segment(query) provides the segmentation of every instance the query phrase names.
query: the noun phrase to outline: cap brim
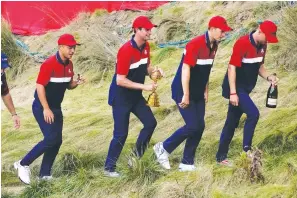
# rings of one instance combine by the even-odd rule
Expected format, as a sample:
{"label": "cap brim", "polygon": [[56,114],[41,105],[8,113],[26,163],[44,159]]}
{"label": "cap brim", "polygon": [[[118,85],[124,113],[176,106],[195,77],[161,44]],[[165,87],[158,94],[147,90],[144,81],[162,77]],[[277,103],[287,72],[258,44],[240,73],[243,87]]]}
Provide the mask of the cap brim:
{"label": "cap brim", "polygon": [[278,40],[276,36],[266,36],[266,39],[268,43],[278,43]]}
{"label": "cap brim", "polygon": [[77,42],[74,43],[62,44],[68,46],[72,46],[81,45],[81,43],[75,43]]}
{"label": "cap brim", "polygon": [[230,31],[234,31],[233,30],[232,28],[228,26],[225,26],[221,28],[221,30],[226,32]]}

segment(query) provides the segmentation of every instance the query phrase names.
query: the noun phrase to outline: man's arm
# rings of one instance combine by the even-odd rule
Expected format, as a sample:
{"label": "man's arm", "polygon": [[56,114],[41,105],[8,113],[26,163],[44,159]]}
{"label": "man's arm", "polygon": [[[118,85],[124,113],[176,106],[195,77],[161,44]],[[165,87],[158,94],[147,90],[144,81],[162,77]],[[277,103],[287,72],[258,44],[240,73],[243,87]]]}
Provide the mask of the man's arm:
{"label": "man's arm", "polygon": [[259,71],[259,75],[263,78],[267,80],[267,77],[270,75],[268,75],[266,70],[264,66],[264,65],[263,63],[260,67]]}
{"label": "man's arm", "polygon": [[268,75],[264,65],[263,63],[260,67],[259,71],[259,75],[266,80],[270,82],[274,85],[276,85],[279,79],[275,76],[273,75]]}
{"label": "man's arm", "polygon": [[72,79],[69,83],[68,87],[66,88],[70,90],[71,90],[76,88],[78,85],[77,81],[75,81]]}
{"label": "man's arm", "polygon": [[182,71],[182,83],[183,93],[183,97],[181,103],[179,103],[179,106],[182,108],[186,108],[189,104],[189,94],[190,96],[189,90],[190,74],[190,66],[188,64],[184,63],[183,62]]}
{"label": "man's arm", "polygon": [[152,91],[156,89],[157,85],[155,83],[146,85],[145,84],[137,83],[132,81],[127,78],[126,79],[126,75],[123,75],[117,74],[116,81],[117,85],[123,87],[131,89],[139,90]]}
{"label": "man's arm", "polygon": [[2,95],[2,99],[9,112],[11,113],[13,121],[14,121],[14,126],[17,130],[20,126],[20,119],[16,112],[13,102],[12,98],[9,92],[8,94],[7,94],[3,96]]}
{"label": "man's arm", "polygon": [[50,124],[54,122],[54,115],[53,113],[49,107],[46,97],[45,87],[44,86],[40,84],[36,84],[36,88],[38,97],[44,110],[43,109],[44,118],[45,122],[46,122]]}
{"label": "man's arm", "polygon": [[8,94],[7,94],[3,96],[2,95],[2,99],[9,112],[10,112],[12,116],[16,114],[15,108],[13,102],[12,98],[9,92]]}
{"label": "man's arm", "polygon": [[235,106],[238,106],[239,100],[236,90],[236,66],[229,64],[228,69],[228,77],[230,89],[230,103]]}
{"label": "man's arm", "polygon": [[208,81],[205,88],[204,96],[205,102],[208,102],[208,93],[209,81]]}

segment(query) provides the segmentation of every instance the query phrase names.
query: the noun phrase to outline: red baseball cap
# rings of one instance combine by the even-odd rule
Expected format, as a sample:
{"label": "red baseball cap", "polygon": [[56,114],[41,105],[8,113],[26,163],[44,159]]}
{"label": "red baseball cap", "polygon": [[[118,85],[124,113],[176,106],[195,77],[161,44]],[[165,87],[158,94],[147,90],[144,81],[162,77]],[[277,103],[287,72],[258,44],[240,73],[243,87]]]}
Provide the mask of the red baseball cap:
{"label": "red baseball cap", "polygon": [[69,34],[63,34],[63,36],[62,34],[58,40],[58,45],[63,45],[72,46],[79,45],[81,44],[77,43],[73,35]]}
{"label": "red baseball cap", "polygon": [[221,29],[221,30],[226,32],[229,31],[230,31],[234,30],[227,25],[227,21],[225,20],[226,19],[220,16],[216,16],[214,17],[213,17],[210,19],[208,27],[211,28],[209,27],[213,27]]}
{"label": "red baseball cap", "polygon": [[136,18],[133,23],[132,27],[135,28],[139,28],[152,29],[153,27],[157,27],[157,25],[153,24],[149,19],[148,17],[144,16],[140,16]]}
{"label": "red baseball cap", "polygon": [[272,21],[266,20],[260,24],[260,28],[263,33],[265,34],[267,42],[270,43],[277,43],[278,41],[276,34],[277,30],[277,26]]}

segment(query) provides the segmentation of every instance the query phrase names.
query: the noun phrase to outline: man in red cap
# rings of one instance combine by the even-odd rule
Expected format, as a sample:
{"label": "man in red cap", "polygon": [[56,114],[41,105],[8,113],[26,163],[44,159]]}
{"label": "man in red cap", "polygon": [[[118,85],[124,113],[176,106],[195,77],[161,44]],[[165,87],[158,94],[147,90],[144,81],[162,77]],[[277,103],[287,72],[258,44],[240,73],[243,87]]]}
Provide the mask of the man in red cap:
{"label": "man in red cap", "polygon": [[259,111],[249,95],[254,88],[256,84],[258,76],[259,75],[274,85],[277,83],[278,79],[275,75],[268,75],[264,65],[264,61],[267,47],[267,43],[277,43],[278,41],[276,36],[277,26],[271,21],[267,20],[260,24],[259,28],[248,35],[243,36],[237,40],[233,48],[233,52],[229,64],[222,86],[223,89],[222,96],[229,100],[229,105],[227,117],[224,127],[221,134],[218,151],[216,155],[216,159],[219,164],[229,166],[233,166],[227,158],[230,143],[234,135],[235,128],[237,128],[241,117],[243,113],[247,114],[247,118],[244,126],[243,149],[249,156],[251,148],[254,131],[259,118]]}
{"label": "man in red cap", "polygon": [[69,34],[63,34],[58,41],[58,52],[49,58],[41,65],[39,74],[36,82],[35,99],[33,102],[32,109],[34,116],[45,138],[37,144],[22,160],[14,163],[14,167],[18,170],[18,176],[21,181],[27,184],[30,184],[30,172],[29,165],[41,155],[44,154],[39,175],[40,179],[44,179],[47,180],[52,179],[51,170],[53,163],[57,155],[62,142],[63,115],[61,109],[61,104],[63,100],[66,89],[73,89],[84,83],[84,79],[80,78],[73,80],[74,73],[71,59],[75,51],[76,46],[79,45],[75,40],[73,36]]}
{"label": "man in red cap", "polygon": [[195,153],[202,136],[205,126],[204,116],[205,114],[205,104],[208,100],[208,87],[209,77],[217,49],[219,41],[225,36],[225,32],[232,30],[227,24],[226,20],[220,16],[216,16],[210,19],[208,29],[206,33],[191,40],[186,46],[179,66],[171,87],[172,89],[172,98],[176,103],[181,115],[185,121],[185,125],[180,128],[176,131],[168,138],[163,142],[157,143],[154,147],[154,151],[157,157],[157,160],[163,168],[170,169],[169,156],[182,142],[186,140],[183,157],[179,167],[179,171],[194,171],[196,168],[194,164]]}
{"label": "man in red cap", "polygon": [[9,67],[11,67],[8,62],[8,58],[5,53],[1,53],[1,96],[4,103],[8,110],[11,114],[14,124],[14,126],[17,130],[20,126],[20,119],[16,112],[11,95],[10,94],[6,78],[5,70]]}
{"label": "man in red cap", "polygon": [[[144,125],[140,133],[133,153],[139,158],[143,155],[152,136],[152,134],[157,124],[156,120],[150,108],[146,104],[146,102],[142,95],[142,91],[152,91],[157,88],[157,84],[144,84],[146,74],[150,76],[154,69],[150,64],[150,47],[148,41],[151,35],[151,29],[156,26],[145,16],[139,16],[134,21],[132,26],[134,33],[130,41],[127,42],[118,50],[115,72],[109,91],[109,100],[108,102],[112,107],[114,123],[113,139],[111,141],[105,164],[105,175],[111,177],[120,177],[119,173],[115,171],[116,167],[116,163],[125,143],[128,133],[130,113],[133,113]],[[163,70],[159,71],[163,74]]]}

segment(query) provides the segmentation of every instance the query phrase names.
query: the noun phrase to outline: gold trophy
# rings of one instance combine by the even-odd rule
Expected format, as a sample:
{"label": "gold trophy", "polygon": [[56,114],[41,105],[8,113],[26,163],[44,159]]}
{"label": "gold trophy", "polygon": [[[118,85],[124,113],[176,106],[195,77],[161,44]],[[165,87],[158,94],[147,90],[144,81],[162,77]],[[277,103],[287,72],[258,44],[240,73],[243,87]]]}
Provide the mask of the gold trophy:
{"label": "gold trophy", "polygon": [[[158,107],[160,106],[159,101],[158,95],[157,94],[154,89],[154,91],[149,95],[147,102],[147,105],[151,107]],[[150,77],[155,83],[162,78],[162,74],[161,73],[156,66],[155,72],[154,70],[151,75],[150,76]]]}

